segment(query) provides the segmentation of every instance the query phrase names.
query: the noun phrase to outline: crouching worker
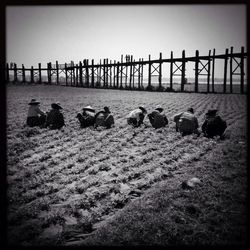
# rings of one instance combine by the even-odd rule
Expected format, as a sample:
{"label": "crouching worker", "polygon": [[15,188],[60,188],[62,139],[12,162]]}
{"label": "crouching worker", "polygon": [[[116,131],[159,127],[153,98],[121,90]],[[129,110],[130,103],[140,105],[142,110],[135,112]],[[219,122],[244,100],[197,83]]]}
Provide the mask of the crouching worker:
{"label": "crouching worker", "polygon": [[194,133],[199,135],[198,126],[199,128],[198,121],[198,120],[194,114],[194,112],[193,108],[188,108],[187,111],[176,114],[173,119],[176,124],[176,131],[181,133],[182,136],[188,135]]}
{"label": "crouching worker", "polygon": [[222,118],[218,115],[217,114],[217,110],[215,109],[211,110],[207,110],[209,111],[205,114],[205,120],[203,124],[202,125],[202,131],[206,137],[207,137],[211,138],[215,136],[219,136],[222,137],[225,130],[226,130],[227,126],[226,121],[222,120]]}
{"label": "crouching worker", "polygon": [[63,108],[60,105],[60,103],[52,103],[51,105],[52,109],[49,112],[47,116],[47,118],[45,126],[50,128],[51,129],[59,129],[65,125],[64,120],[63,114],[59,111]]}
{"label": "crouching worker", "polygon": [[94,120],[94,126],[95,128],[99,126],[101,126],[105,127],[109,129],[114,123],[114,118],[112,114],[111,116],[111,113],[108,107],[106,107],[105,105],[104,110],[100,111],[97,113],[96,114]]}
{"label": "crouching worker", "polygon": [[157,106],[154,111],[149,114],[148,115],[149,120],[152,126],[156,129],[161,127],[165,127],[168,123],[168,120],[165,114],[162,113],[163,109],[162,107],[158,106]]}
{"label": "crouching worker", "polygon": [[128,116],[127,115],[127,120],[128,124],[133,126],[134,127],[138,127],[142,124],[144,119],[147,112],[145,108],[141,106],[140,107],[130,112]]}
{"label": "crouching worker", "polygon": [[36,99],[32,99],[30,103],[28,104],[30,105],[28,111],[27,122],[26,120],[27,125],[31,127],[38,126],[43,126],[46,120],[46,114],[41,110],[39,106],[40,102],[36,101]]}
{"label": "crouching worker", "polygon": [[83,110],[82,114],[78,113],[77,116],[78,119],[80,123],[81,128],[85,128],[90,126],[94,126],[95,116],[95,110],[90,106],[86,106],[88,107],[84,107]]}

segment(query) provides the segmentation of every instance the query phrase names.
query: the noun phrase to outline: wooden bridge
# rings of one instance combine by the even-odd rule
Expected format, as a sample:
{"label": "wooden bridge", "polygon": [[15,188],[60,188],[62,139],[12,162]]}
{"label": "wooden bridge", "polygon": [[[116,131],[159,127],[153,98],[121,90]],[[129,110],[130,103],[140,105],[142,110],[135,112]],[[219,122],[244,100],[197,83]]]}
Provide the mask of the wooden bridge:
{"label": "wooden bridge", "polygon": [[[187,84],[186,71],[187,63],[194,62],[194,80],[193,89],[188,91],[197,93],[201,92],[212,93],[216,93],[215,86],[215,72],[216,60],[224,60],[223,85],[221,93],[235,93],[234,88],[233,77],[238,75],[239,81],[239,93],[245,94],[246,92],[244,81],[246,80],[244,70],[248,56],[243,47],[239,53],[234,53],[232,46],[229,53],[229,49],[224,50],[226,54],[216,55],[214,49],[212,55],[210,49],[207,56],[200,56],[198,49],[193,57],[185,57],[185,50],[182,51],[182,57],[178,58],[174,58],[172,51],[169,59],[162,59],[162,53],[160,53],[159,58],[155,60],[151,60],[150,54],[147,60],[140,59],[135,61],[131,55],[121,56],[121,60],[116,62],[106,59],[95,64],[93,59],[90,64],[88,59],[79,62],[79,64],[69,63],[59,64],[57,60],[55,64],[47,63],[47,68],[42,68],[40,62],[37,68],[32,67],[29,69],[25,68],[23,64],[19,69],[15,63],[6,64],[5,73],[6,83],[12,82],[16,83],[20,82],[25,83],[41,83],[71,86],[97,88],[108,88],[138,90],[175,91],[174,86],[174,77],[180,77],[180,92],[185,92],[185,85]],[[164,84],[163,88],[163,70],[162,66],[167,63],[170,66],[169,71],[169,82]],[[206,86],[205,91],[200,91],[199,76],[206,76]],[[157,85],[153,87],[152,78],[156,76],[158,79]],[[147,76],[146,87],[144,86],[145,76]],[[26,72],[30,75],[29,82]],[[229,73],[229,84],[228,81],[228,71]],[[44,81],[44,77],[48,78]]]}

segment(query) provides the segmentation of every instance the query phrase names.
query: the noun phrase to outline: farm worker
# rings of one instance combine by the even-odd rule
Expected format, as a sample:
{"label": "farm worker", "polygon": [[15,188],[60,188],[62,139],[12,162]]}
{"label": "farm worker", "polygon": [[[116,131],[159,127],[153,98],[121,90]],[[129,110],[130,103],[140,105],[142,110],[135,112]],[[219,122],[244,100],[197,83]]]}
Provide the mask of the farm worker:
{"label": "farm worker", "polygon": [[63,114],[60,111],[62,108],[60,104],[60,103],[56,102],[58,103],[53,103],[51,104],[52,110],[48,113],[46,123],[46,127],[49,127],[51,129],[59,129],[65,125],[64,120]]}
{"label": "farm worker", "polygon": [[46,120],[46,114],[41,110],[39,106],[40,102],[39,103],[36,99],[32,99],[29,104],[30,105],[28,111],[27,121],[26,121],[28,126],[32,127],[36,126],[40,126],[44,124]]}
{"label": "farm worker", "polygon": [[188,108],[187,111],[176,114],[173,119],[176,124],[176,129],[177,133],[179,131],[182,135],[182,136],[194,133],[199,134],[198,127],[199,127],[198,122],[198,120],[194,114],[194,112],[193,108]]}
{"label": "farm worker", "polygon": [[95,111],[91,106],[87,106],[83,108],[83,110],[82,114],[78,113],[77,116],[78,119],[80,123],[81,127],[81,128],[85,128],[91,126],[95,125],[94,124],[95,115]]}
{"label": "farm worker", "polygon": [[139,127],[143,122],[145,116],[147,112],[145,108],[142,106],[140,106],[140,107],[130,112],[128,116],[127,115],[127,120],[128,124],[133,125],[135,127]]}
{"label": "farm worker", "polygon": [[153,111],[149,114],[148,115],[149,120],[152,126],[157,129],[157,128],[164,127],[168,124],[168,120],[165,114],[162,113],[163,109],[162,107],[158,105],[155,109],[154,111]]}
{"label": "farm worker", "polygon": [[114,123],[114,118],[109,109],[106,105],[104,108],[104,110],[100,111],[97,113],[96,114],[94,120],[95,120],[94,125],[95,129],[98,126],[102,126],[107,128],[111,128],[111,127]]}
{"label": "farm worker", "polygon": [[202,131],[206,137],[210,137],[217,136],[217,135],[221,137],[227,127],[226,121],[222,120],[222,118],[218,115],[217,114],[217,110],[215,109],[210,109],[212,110],[208,110],[208,111],[205,115],[205,120],[203,124],[202,125]]}

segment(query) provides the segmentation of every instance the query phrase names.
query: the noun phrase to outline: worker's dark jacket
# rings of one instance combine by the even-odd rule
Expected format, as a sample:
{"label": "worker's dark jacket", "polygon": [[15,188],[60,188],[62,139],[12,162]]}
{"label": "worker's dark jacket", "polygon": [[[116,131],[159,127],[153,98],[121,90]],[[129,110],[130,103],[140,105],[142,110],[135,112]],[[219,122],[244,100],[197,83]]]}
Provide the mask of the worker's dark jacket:
{"label": "worker's dark jacket", "polygon": [[63,114],[58,110],[54,109],[52,109],[48,114],[47,116],[46,127],[48,127],[52,129],[59,129],[65,125],[64,120]]}
{"label": "worker's dark jacket", "polygon": [[111,127],[114,123],[114,119],[113,115],[112,115],[109,113],[107,113],[103,111],[99,111],[95,116],[94,123],[95,123],[94,125],[95,127],[100,126],[106,127],[107,128],[111,128]]}
{"label": "worker's dark jacket", "polygon": [[149,114],[148,113],[148,117],[152,126],[155,128],[165,127],[168,123],[168,120],[165,114],[163,114],[156,110],[155,110]]}
{"label": "worker's dark jacket", "polygon": [[81,128],[84,128],[89,127],[94,125],[95,119],[95,114],[94,112],[90,112],[86,111],[88,112],[83,112],[83,114],[78,113],[77,117],[81,125]]}
{"label": "worker's dark jacket", "polygon": [[226,121],[222,120],[220,116],[218,115],[214,116],[207,116],[203,124],[202,125],[202,132],[203,132],[205,136],[210,137],[217,136],[217,135],[221,136],[224,132],[227,127]]}
{"label": "worker's dark jacket", "polygon": [[185,135],[193,133],[197,133],[198,131],[199,123],[198,125],[198,120],[193,113],[189,112],[190,111],[186,111],[175,115],[174,118],[174,122],[176,122],[176,131],[178,131],[182,133],[182,135]]}

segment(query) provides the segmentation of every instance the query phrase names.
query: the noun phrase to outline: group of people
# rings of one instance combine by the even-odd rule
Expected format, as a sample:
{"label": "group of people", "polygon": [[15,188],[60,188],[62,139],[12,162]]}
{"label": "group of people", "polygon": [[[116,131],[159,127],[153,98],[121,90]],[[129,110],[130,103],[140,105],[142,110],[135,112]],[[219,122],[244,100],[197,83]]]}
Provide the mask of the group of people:
{"label": "group of people", "polygon": [[[33,98],[29,104],[30,106],[28,112],[27,125],[31,127],[35,126],[48,127],[51,129],[59,129],[65,125],[64,118],[60,110],[62,109],[60,103],[52,103],[50,111],[46,113],[41,110],[39,106],[40,102],[34,99]],[[106,128],[111,128],[114,124],[114,118],[109,109],[106,105],[102,110],[96,113],[94,108],[87,106],[82,109],[82,113],[78,113],[76,117],[80,124],[81,128],[84,128],[92,126],[95,128],[99,126],[102,126]],[[163,111],[162,107],[158,105],[152,112],[147,115],[147,110],[142,105],[130,112],[126,118],[128,124],[134,127],[139,127],[143,122],[145,117],[147,116],[151,124],[155,129],[165,127],[169,122]],[[189,108],[185,111],[177,114],[172,118],[176,125],[176,131],[181,133],[182,137],[189,134],[200,134],[198,120],[194,113],[193,108]],[[205,119],[201,127],[203,134],[207,137],[222,136],[224,133],[227,126],[226,122],[217,114],[218,110],[212,109],[205,114]]]}
{"label": "group of people", "polygon": [[111,128],[111,127],[114,123],[114,118],[109,109],[106,105],[104,108],[104,109],[96,113],[95,114],[95,110],[90,106],[88,106],[83,108],[82,114],[80,113],[77,114],[77,117],[80,123],[81,128],[85,128],[91,126],[92,126],[95,128],[99,126],[102,126],[107,128]]}
{"label": "group of people", "polygon": [[[60,129],[65,125],[64,118],[63,114],[61,113],[61,109],[63,109],[59,103],[52,103],[51,106],[52,109],[48,112],[45,112],[40,109],[40,102],[33,98],[29,104],[27,120],[26,122],[28,126],[32,127],[37,126],[43,127],[47,127],[51,129]],[[78,113],[76,117],[79,121],[82,128],[85,128],[91,126],[95,128],[99,126],[103,126],[107,128],[111,128],[114,123],[114,118],[110,111],[108,107],[104,107],[104,109],[96,113],[94,109],[90,106],[86,106],[88,107],[84,107],[82,113]]]}
{"label": "group of people", "polygon": [[[201,127],[202,133],[203,131],[204,136],[211,138],[215,136],[219,136],[222,137],[227,127],[227,123],[217,114],[218,110],[216,109],[209,109],[205,115],[205,119]],[[188,108],[187,111],[179,113],[174,116],[174,120],[176,124],[176,129],[177,133],[178,131],[184,136],[189,134],[194,133],[198,135],[201,133],[198,129],[199,126],[197,117],[194,115],[194,111],[193,108]]]}
{"label": "group of people", "polygon": [[62,128],[65,124],[63,115],[60,110],[62,109],[60,103],[52,103],[51,106],[52,109],[48,112],[43,112],[40,108],[40,102],[33,98],[29,104],[30,105],[28,111],[27,122],[26,122],[28,126],[33,127],[35,126],[48,127],[51,129],[58,129]]}
{"label": "group of people", "polygon": [[[179,114],[174,115],[173,119],[175,123],[176,132],[180,132],[182,136],[191,134],[195,134],[200,135],[198,119],[194,114],[193,108],[188,108],[186,111],[178,113]],[[218,110],[214,109],[210,109],[205,115],[205,120],[202,125],[201,129],[203,133],[206,137],[222,136],[227,128],[227,123],[217,114]],[[148,117],[152,127],[157,128],[164,127],[168,124],[168,120],[166,116],[163,112],[163,107],[157,106],[154,111],[148,114]],[[135,127],[137,127],[141,125],[147,113],[146,109],[141,106],[140,107],[130,112],[127,118],[127,122]]]}

